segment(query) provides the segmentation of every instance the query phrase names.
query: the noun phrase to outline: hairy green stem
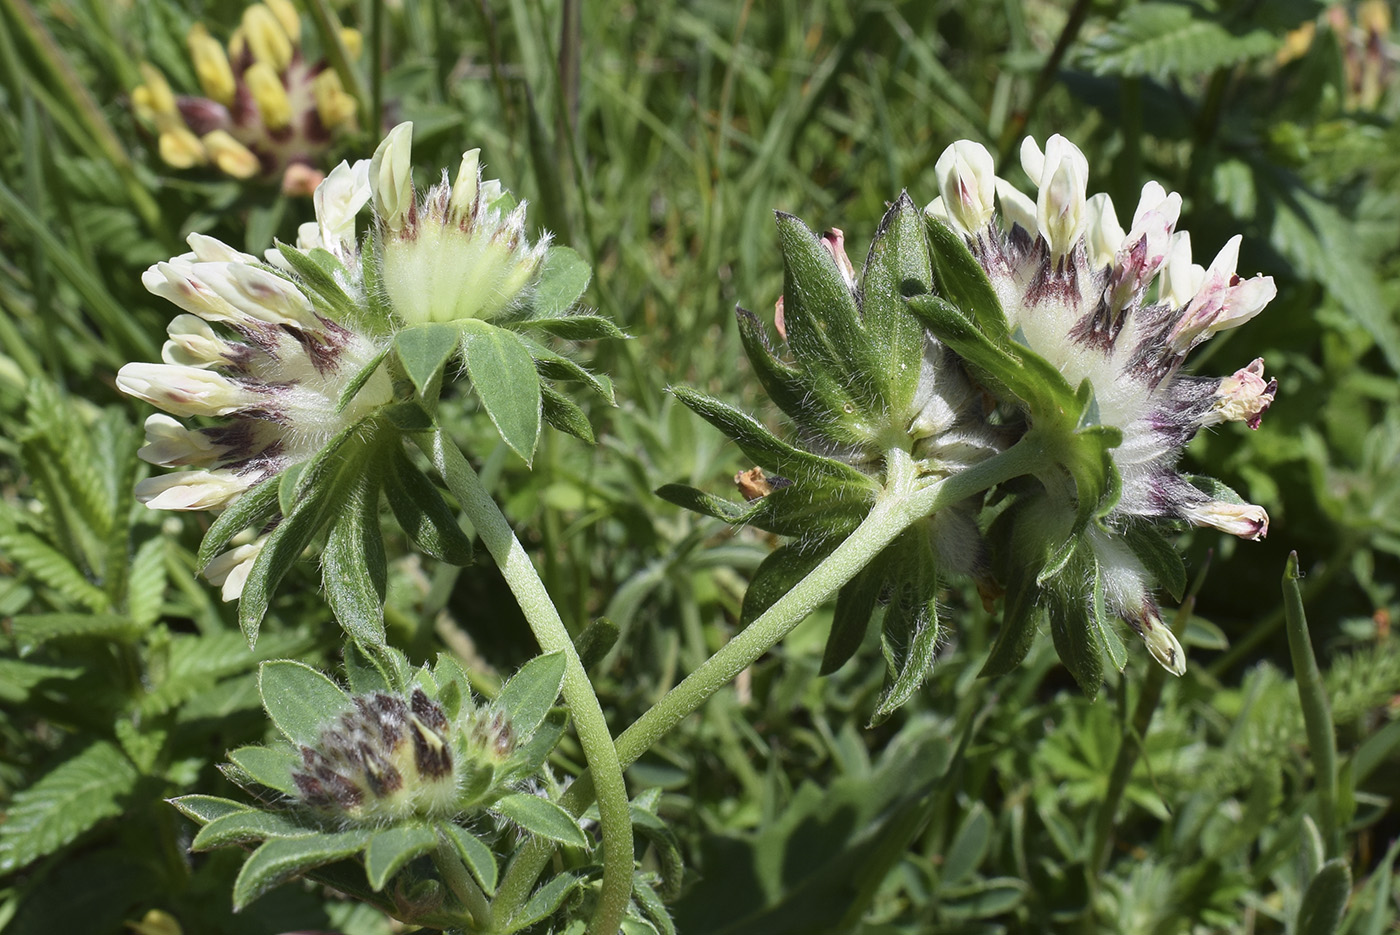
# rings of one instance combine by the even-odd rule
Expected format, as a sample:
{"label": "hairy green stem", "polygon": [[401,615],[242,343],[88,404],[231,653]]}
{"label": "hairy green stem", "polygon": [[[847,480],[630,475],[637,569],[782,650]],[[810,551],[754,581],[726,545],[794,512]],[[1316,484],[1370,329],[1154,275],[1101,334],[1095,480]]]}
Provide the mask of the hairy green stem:
{"label": "hairy green stem", "polygon": [[[617,738],[616,750],[622,766],[629,766],[727,682],[758,659],[877,556],[894,539],[917,520],[1003,482],[1042,467],[1044,451],[1036,440],[1024,439],[1010,449],[974,467],[939,482],[921,484],[909,454],[898,447],[888,452],[886,487],[865,519],[836,550],[751,624],[657,702]],[[528,893],[554,848],[549,842],[531,841],[512,860],[496,898],[499,907],[508,892],[517,899]],[[587,771],[574,782],[559,804],[577,816],[587,807],[594,794],[593,778]]]}
{"label": "hairy green stem", "polygon": [[471,915],[473,927],[480,931],[490,931],[493,926],[492,910],[483,892],[470,875],[452,845],[439,834],[439,842],[432,856],[435,866],[449,888]]}
{"label": "hairy green stem", "polygon": [[[587,931],[593,935],[614,935],[630,902],[633,870],[633,841],[628,796],[617,753],[596,695],[578,656],[572,640],[533,565],[504,516],[458,448],[440,429],[418,440],[487,547],[516,598],[543,651],[564,653],[566,661],[563,694],[596,786],[604,851],[603,874],[598,904]],[[503,902],[498,894],[497,913],[507,922],[520,904],[513,898]]]}
{"label": "hairy green stem", "polygon": [[1338,787],[1336,737],[1328,699],[1312,646],[1302,600],[1297,551],[1290,553],[1285,565],[1282,584],[1286,629],[1314,771],[1320,828],[1329,858],[1340,857],[1341,845],[1337,812]]}

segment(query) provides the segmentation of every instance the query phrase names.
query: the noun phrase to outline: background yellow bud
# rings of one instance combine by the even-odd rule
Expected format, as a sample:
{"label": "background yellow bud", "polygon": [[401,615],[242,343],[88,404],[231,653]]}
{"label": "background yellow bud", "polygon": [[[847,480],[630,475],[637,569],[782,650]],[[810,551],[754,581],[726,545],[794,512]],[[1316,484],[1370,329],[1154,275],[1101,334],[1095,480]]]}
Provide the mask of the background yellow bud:
{"label": "background yellow bud", "polygon": [[236,88],[235,81],[228,58],[222,46],[209,33],[203,25],[196,23],[190,30],[187,39],[188,49],[201,87],[207,96],[225,105],[232,104]]}
{"label": "background yellow bud", "polygon": [[274,130],[280,129],[289,125],[292,117],[291,104],[281,79],[268,63],[258,61],[251,66],[244,72],[244,80],[256,103],[265,125]]}
{"label": "background yellow bud", "polygon": [[351,61],[359,59],[363,49],[363,38],[361,33],[354,28],[342,27],[340,31],[341,40]]}
{"label": "background yellow bud", "polygon": [[242,19],[243,36],[255,61],[267,64],[279,73],[285,70],[291,61],[293,53],[293,44],[281,22],[265,4],[255,4],[245,10]]}
{"label": "background yellow bud", "polygon": [[345,92],[338,76],[334,71],[327,69],[319,74],[313,81],[313,92],[319,117],[324,127],[331,128],[348,123],[355,117],[356,101]]}
{"label": "background yellow bud", "polygon": [[132,97],[139,114],[145,119],[156,121],[163,116],[173,116],[178,114],[174,95],[162,72],[150,63],[144,62],[139,66],[145,84],[133,90]]}
{"label": "background yellow bud", "polygon": [[175,168],[184,169],[206,164],[209,158],[199,138],[183,126],[175,126],[166,129],[159,134],[158,149],[161,159],[167,164]]}
{"label": "background yellow bud", "polygon": [[254,154],[225,131],[216,129],[202,138],[210,159],[221,171],[236,178],[246,179],[256,175],[260,167],[259,161]]}
{"label": "background yellow bud", "polygon": [[277,19],[277,20],[293,44],[298,43],[300,38],[301,22],[295,7],[289,0],[264,0],[265,4]]}

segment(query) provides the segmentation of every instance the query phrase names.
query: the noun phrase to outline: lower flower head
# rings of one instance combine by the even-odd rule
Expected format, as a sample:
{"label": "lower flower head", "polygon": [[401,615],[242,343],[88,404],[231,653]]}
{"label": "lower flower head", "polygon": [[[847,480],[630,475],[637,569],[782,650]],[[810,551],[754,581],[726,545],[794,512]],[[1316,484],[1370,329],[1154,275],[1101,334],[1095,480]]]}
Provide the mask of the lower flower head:
{"label": "lower flower head", "polygon": [[291,775],[302,800],[309,806],[354,821],[396,820],[416,815],[428,817],[453,814],[457,796],[456,764],[450,744],[451,730],[442,707],[417,688],[408,697],[380,692],[352,696],[353,707],[322,729],[318,744],[300,746],[301,767]]}

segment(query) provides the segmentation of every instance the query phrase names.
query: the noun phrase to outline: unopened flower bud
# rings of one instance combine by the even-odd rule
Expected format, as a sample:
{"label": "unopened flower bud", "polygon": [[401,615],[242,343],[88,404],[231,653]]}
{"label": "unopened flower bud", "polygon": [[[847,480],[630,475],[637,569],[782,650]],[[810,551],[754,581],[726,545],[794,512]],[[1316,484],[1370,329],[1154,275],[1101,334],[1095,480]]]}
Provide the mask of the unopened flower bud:
{"label": "unopened flower bud", "polygon": [[359,30],[343,26],[340,30],[340,37],[350,61],[355,61],[359,59],[363,49],[363,37]]}
{"label": "unopened flower bud", "polygon": [[370,161],[369,178],[372,189],[376,214],[390,231],[398,231],[404,228],[406,215],[413,206],[412,161],[412,122],[404,122],[395,127],[380,144]]}
{"label": "unopened flower bud", "polygon": [[1252,430],[1259,427],[1263,414],[1273,402],[1277,391],[1277,379],[1264,380],[1264,361],[1258,357],[1246,367],[1223,379],[1217,389],[1214,416],[1219,422],[1244,421]]}
{"label": "unopened flower bud", "polygon": [[464,153],[457,175],[452,188],[449,203],[449,219],[459,225],[470,222],[477,205],[478,186],[480,181],[479,149],[473,149]]}
{"label": "unopened flower bud", "polygon": [[317,745],[300,747],[302,765],[291,776],[304,803],[354,822],[452,814],[457,796],[456,765],[448,742],[449,724],[440,705],[415,688],[409,698],[380,692],[351,697],[354,707],[322,728]]}
{"label": "unopened flower bud", "polygon": [[222,130],[216,130],[204,136],[202,142],[215,166],[226,174],[241,179],[251,178],[259,172],[260,162],[256,156],[227,132]]}
{"label": "unopened flower bud", "polygon": [[1191,524],[1209,526],[1242,538],[1257,541],[1268,536],[1269,518],[1264,508],[1253,504],[1218,501],[1207,501],[1199,504],[1189,504],[1182,507],[1181,513]]}
{"label": "unopened flower bud", "polygon": [[995,210],[995,167],[990,153],[981,144],[961,139],[947,147],[935,165],[935,173],[945,208],[955,225],[966,235],[975,236],[988,224]]}
{"label": "unopened flower bud", "polygon": [[354,119],[356,111],[355,99],[345,92],[339,77],[334,70],[326,69],[317,75],[311,84],[319,119],[325,127],[330,128],[348,124]]}
{"label": "unopened flower bud", "polygon": [[162,131],[158,139],[158,151],[163,162],[176,169],[185,169],[206,164],[209,160],[207,151],[201,140],[185,127],[176,125]]}
{"label": "unopened flower bud", "polygon": [[235,96],[236,84],[229,60],[222,45],[210,35],[206,27],[200,23],[195,23],[187,34],[187,45],[194,68],[201,87],[208,97],[224,105],[232,104]]}
{"label": "unopened flower bud", "polygon": [[1133,617],[1130,622],[1143,640],[1151,655],[1166,671],[1178,677],[1183,675],[1186,669],[1186,653],[1169,626],[1161,619],[1153,602],[1147,600],[1140,614]]}
{"label": "unopened flower bud", "polygon": [[242,36],[255,61],[266,64],[279,74],[287,68],[293,58],[293,42],[287,30],[278,17],[267,5],[260,3],[245,8],[242,18]]}
{"label": "unopened flower bud", "polygon": [[292,115],[292,106],[281,79],[269,64],[263,61],[257,61],[244,72],[243,77],[257,106],[264,125],[273,130],[279,130],[289,126]]}
{"label": "unopened flower bud", "polygon": [[294,5],[290,0],[264,0],[265,4],[276,18],[291,42],[295,44],[299,42],[301,33],[301,21]]}
{"label": "unopened flower bud", "polygon": [[174,94],[162,72],[150,63],[142,62],[139,67],[144,83],[132,91],[132,102],[140,117],[147,121],[159,123],[161,118],[178,115]]}

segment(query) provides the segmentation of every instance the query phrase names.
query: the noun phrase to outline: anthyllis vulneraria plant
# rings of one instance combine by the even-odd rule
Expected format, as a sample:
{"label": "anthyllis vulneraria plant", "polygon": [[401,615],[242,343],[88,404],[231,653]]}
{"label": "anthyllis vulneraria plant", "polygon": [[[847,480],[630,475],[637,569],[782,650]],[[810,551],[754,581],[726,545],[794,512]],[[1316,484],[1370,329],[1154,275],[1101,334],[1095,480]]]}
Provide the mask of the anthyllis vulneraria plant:
{"label": "anthyllis vulneraria plant", "polygon": [[[281,185],[288,194],[310,194],[321,178],[327,154],[339,133],[355,129],[358,104],[324,60],[308,61],[299,15],[290,0],[266,0],[248,6],[225,48],[202,23],[193,24],[187,35],[188,52],[202,95],[176,95],[163,74],[149,62],[142,65],[143,84],[132,90],[131,101],[138,116],[156,132],[161,160],[179,170],[209,165],[237,179],[259,178]],[[340,41],[352,57],[357,57],[363,41],[356,30],[344,28]]]}
{"label": "anthyllis vulneraria plant", "polygon": [[[606,319],[571,312],[591,273],[574,251],[526,239],[524,207],[496,182],[482,180],[477,151],[467,152],[455,183],[442,180],[417,201],[410,171],[411,124],[391,132],[372,160],[337,166],[315,192],[316,221],[302,226],[296,247],[279,242],[262,260],[198,233],[188,238],[192,251],[153,266],[142,276],[147,289],[185,311],[171,322],[162,363],[129,363],[118,373],[118,388],[171,414],[150,416],[142,459],[166,467],[191,468],[140,482],[137,497],[154,509],[219,511],[202,544],[198,561],[228,600],[240,598],[240,621],[252,640],[277,582],[322,529],[330,527],[322,558],[327,592],[341,625],[360,638],[381,643],[385,557],[377,524],[381,492],[414,544],[437,559],[460,564],[470,560],[472,546],[437,488],[403,450],[403,437],[435,433],[437,402],[449,364],[460,361],[480,404],[511,448],[529,462],[543,421],[591,442],[592,434],[582,410],[563,394],[541,384],[541,377],[582,381],[611,402],[611,385],[540,342],[552,333],[572,339],[621,335]],[[357,238],[356,216],[372,201],[375,214],[363,241]],[[193,427],[177,419],[218,420]]]}
{"label": "anthyllis vulneraria plant", "polygon": [[992,159],[982,146],[962,140],[947,149],[935,167],[942,195],[926,208],[926,224],[904,195],[885,216],[859,281],[845,255],[839,230],[819,238],[785,214],[777,218],[787,274],[775,324],[783,343],[777,353],[755,315],[739,310],[740,333],[759,381],[797,426],[797,446],[782,441],[755,420],[718,401],[681,388],[680,398],[737,442],[762,470],[738,477],[747,507],[676,485],[661,489],[662,496],[734,523],[749,523],[793,538],[759,567],[744,605],[745,622],[753,621],[800,580],[840,587],[823,670],[831,671],[854,653],[872,611],[883,604],[883,645],[892,683],[875,716],[885,716],[922,682],[937,647],[938,576],[970,573],[988,603],[1005,591],[1004,623],[984,672],[1003,673],[1024,658],[1040,622],[1048,618],[1057,650],[1088,693],[1098,691],[1104,655],[1120,670],[1128,657],[1111,619],[1126,621],[1168,671],[1184,671],[1184,653],[1159,613],[1150,589],[1162,585],[1179,597],[1186,575],[1179,555],[1159,530],[1162,523],[1207,525],[1253,540],[1267,533],[1267,515],[1213,480],[1180,474],[1176,466],[1186,443],[1200,428],[1237,420],[1256,428],[1277,389],[1257,359],[1224,379],[1181,375],[1187,353],[1212,335],[1250,319],[1274,296],[1272,280],[1235,275],[1239,238],[1231,239],[1208,269],[1192,264],[1188,235],[1174,231],[1181,199],[1149,182],[1126,234],[1105,195],[1086,196],[1088,166],[1077,148],[1057,135],[1043,152],[1031,139],[1022,147],[1022,165],[1039,189],[1035,202],[994,176]]}

